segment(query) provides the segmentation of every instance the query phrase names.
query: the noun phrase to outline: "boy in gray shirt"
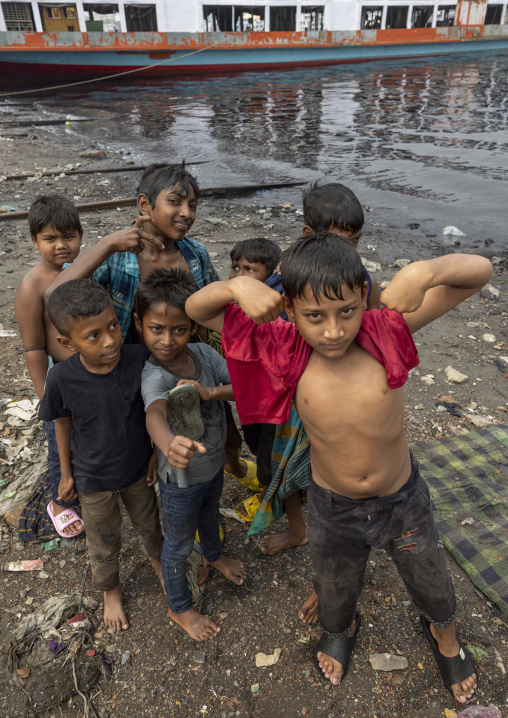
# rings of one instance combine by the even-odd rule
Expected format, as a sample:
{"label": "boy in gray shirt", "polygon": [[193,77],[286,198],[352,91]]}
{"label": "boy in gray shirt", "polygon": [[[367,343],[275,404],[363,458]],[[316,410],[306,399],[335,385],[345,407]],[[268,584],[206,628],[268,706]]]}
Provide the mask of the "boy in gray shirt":
{"label": "boy in gray shirt", "polygon": [[[186,299],[199,288],[191,277],[180,270],[155,269],[138,287],[134,315],[136,326],[151,354],[142,374],[142,393],[145,407],[148,432],[158,449],[158,470],[164,538],[164,546],[161,557],[163,578],[169,604],[168,615],[195,640],[204,641],[216,637],[221,627],[192,607],[192,595],[187,583],[185,566],[192,549],[197,529],[206,562],[216,568],[235,584],[242,585],[246,577],[243,562],[223,556],[219,531],[219,501],[223,486],[224,445],[226,433],[226,420],[223,402],[234,398],[225,360],[208,345],[198,343],[188,346],[195,332],[195,325],[187,316],[184,309]],[[183,384],[195,386],[201,401],[200,408],[205,430],[201,441],[195,441],[178,434],[168,422],[167,416],[169,391]],[[185,469],[187,488],[178,486],[175,469]]]}

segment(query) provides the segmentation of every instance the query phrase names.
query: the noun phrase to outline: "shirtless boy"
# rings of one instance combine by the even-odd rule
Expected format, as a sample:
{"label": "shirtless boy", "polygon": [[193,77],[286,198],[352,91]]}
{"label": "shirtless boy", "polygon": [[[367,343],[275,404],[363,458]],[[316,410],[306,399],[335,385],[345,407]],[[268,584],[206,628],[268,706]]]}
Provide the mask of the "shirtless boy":
{"label": "shirtless boy", "polygon": [[[398,273],[382,295],[383,309],[366,311],[366,286],[361,259],[350,243],[328,233],[301,238],[284,255],[281,268],[286,300],[259,282],[244,278],[213,284],[189,298],[185,311],[196,321],[220,331],[241,421],[252,421],[252,396],[258,396],[256,421],[285,422],[293,396],[310,441],[311,475],[309,485],[308,538],[323,634],[316,648],[315,666],[335,686],[345,676],[361,622],[355,605],[361,592],[366,563],[371,547],[384,548],[392,557],[421,615],[421,622],[446,687],[461,704],[472,698],[478,681],[474,661],[455,633],[456,599],[432,513],[428,491],[411,456],[403,428],[404,404],[402,387],[410,369],[418,364],[418,355],[411,335],[473,295],[489,280],[493,268],[483,257],[455,254],[409,265]],[[284,305],[293,325],[277,319]]]}
{"label": "shirtless boy", "polygon": [[[28,218],[32,243],[41,256],[41,261],[24,276],[16,293],[14,307],[24,349],[27,368],[37,396],[42,399],[49,364],[67,359],[72,353],[57,341],[58,332],[49,318],[45,308],[44,293],[60,273],[64,264],[72,261],[79,255],[83,231],[78,211],[72,203],[61,195],[39,196],[31,205]],[[59,486],[61,477],[54,422],[43,422],[48,444],[49,481],[52,491],[52,501],[48,507],[48,512],[58,532],[69,537],[83,532],[83,524],[76,513],[69,510],[77,499],[66,502],[60,498]]]}

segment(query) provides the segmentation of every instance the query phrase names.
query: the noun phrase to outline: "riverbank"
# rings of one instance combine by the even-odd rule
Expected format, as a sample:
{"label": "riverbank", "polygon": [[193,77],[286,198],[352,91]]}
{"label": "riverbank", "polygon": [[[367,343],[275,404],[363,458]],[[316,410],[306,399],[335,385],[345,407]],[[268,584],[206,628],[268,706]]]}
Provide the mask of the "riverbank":
{"label": "riverbank", "polygon": [[[392,564],[381,551],[372,553],[361,603],[363,627],[346,682],[337,689],[323,683],[312,667],[311,652],[320,628],[302,624],[295,615],[310,591],[311,570],[306,546],[272,557],[262,557],[255,541],[248,542],[246,526],[224,518],[226,551],[244,560],[250,576],[245,586],[238,589],[213,572],[206,588],[203,609],[222,624],[221,635],[210,644],[196,644],[167,620],[165,599],[129,525],[125,524],[122,578],[131,628],[120,635],[110,634],[97,623],[92,649],[114,658],[111,679],[101,678],[98,691],[92,690],[94,707],[99,716],[198,716],[274,718],[304,715],[312,717],[407,716],[434,718],[453,706],[422,636],[416,630],[418,613],[411,605]],[[499,298],[476,296],[416,336],[422,363],[408,381],[406,394],[407,430],[410,440],[456,435],[487,423],[508,423],[507,346],[508,271],[506,254],[494,250],[488,236],[461,238],[442,234],[443,227],[431,218],[421,222],[402,215],[387,225],[386,206],[366,207],[366,223],[359,250],[364,259],[375,264],[378,283],[391,280],[396,259],[417,260],[464,249],[483,253],[494,262],[493,286],[499,290]],[[76,176],[38,177],[37,170],[82,166],[99,169],[134,161],[124,152],[108,152],[100,162],[80,157],[81,152],[103,148],[62,134],[57,141],[32,127],[27,137],[1,141],[4,173],[33,172],[31,180],[0,182],[0,204],[24,210],[39,193],[59,192],[79,203],[135,195],[137,173],[126,172]],[[229,252],[236,240],[263,235],[285,246],[300,234],[302,223],[300,191],[293,189],[258,193],[242,198],[203,198],[191,235],[206,245],[222,278],[229,274]],[[1,562],[42,557],[47,578],[41,580],[36,573],[4,573],[0,589],[2,608],[0,628],[4,641],[9,640],[17,623],[49,597],[80,591],[86,568],[84,542],[50,552],[21,545],[12,529],[3,529]],[[0,338],[2,371],[0,398],[34,398],[12,309],[15,287],[38,258],[30,240],[26,220],[0,220],[0,327],[9,335]],[[508,629],[498,611],[476,591],[465,574],[449,559],[459,600],[461,629],[465,641],[487,652],[481,663],[480,702],[506,708],[506,686],[501,665],[508,665]],[[2,465],[3,478],[11,482],[44,452],[42,428],[36,420],[19,427],[12,426],[3,412],[0,416],[0,437],[25,443],[26,452],[10,465]],[[83,214],[84,251],[104,235],[130,223],[135,216],[135,209],[117,208]],[[28,715],[22,690],[6,684],[2,688],[2,714],[9,718]],[[368,655],[389,652],[407,656],[409,668],[386,673],[372,671]],[[42,714],[70,718],[84,714],[80,697]],[[227,480],[222,504],[229,508],[248,495],[239,484]],[[255,653],[271,654],[280,647],[280,658],[273,667],[256,668]],[[448,365],[469,377],[463,384],[448,383],[445,375]],[[439,401],[459,404],[458,417],[438,408]],[[85,594],[100,601],[100,595],[90,589],[88,578]],[[128,650],[131,654],[123,666],[121,660]],[[271,531],[286,527],[285,519]]]}

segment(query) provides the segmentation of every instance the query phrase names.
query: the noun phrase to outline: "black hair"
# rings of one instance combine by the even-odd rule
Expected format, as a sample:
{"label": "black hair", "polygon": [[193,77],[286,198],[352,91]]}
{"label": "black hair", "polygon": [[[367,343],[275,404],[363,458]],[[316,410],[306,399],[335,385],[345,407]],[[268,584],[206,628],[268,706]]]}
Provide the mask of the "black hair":
{"label": "black hair", "polygon": [[241,259],[242,257],[249,262],[259,262],[264,265],[268,277],[275,269],[280,259],[281,253],[280,247],[273,241],[263,238],[254,238],[241,241],[234,246],[230,252],[230,257],[233,262]]}
{"label": "black hair", "polygon": [[356,195],[344,185],[337,183],[320,184],[317,182],[310,185],[308,189],[303,191],[303,202],[304,222],[313,232],[318,233],[328,232],[333,227],[355,234],[362,229],[364,222],[364,215],[362,207]]}
{"label": "black hair", "polygon": [[306,289],[309,285],[315,299],[319,302],[319,294],[329,299],[343,299],[341,288],[345,283],[352,291],[365,282],[365,273],[360,256],[347,238],[341,237],[334,233],[321,233],[319,234],[305,235],[283,252],[281,266],[281,277],[285,295],[291,303],[296,297],[303,298]]}
{"label": "black hair", "polygon": [[180,165],[160,164],[152,164],[146,168],[141,176],[137,190],[137,195],[144,194],[148,199],[151,207],[154,208],[158,197],[162,191],[171,189],[189,196],[191,189],[196,199],[199,199],[199,186],[195,177],[186,170],[185,165],[185,160]]}
{"label": "black hair", "polygon": [[185,312],[185,304],[187,299],[200,288],[191,275],[180,269],[168,269],[156,268],[147,278],[138,284],[135,301],[134,310],[141,323],[143,318],[150,308],[158,304],[163,304],[167,306],[173,306]]}
{"label": "black hair", "polygon": [[77,321],[99,315],[112,305],[112,299],[103,287],[89,279],[84,278],[71,280],[59,286],[51,293],[46,306],[48,315],[60,334],[69,338],[73,325]]}
{"label": "black hair", "polygon": [[47,225],[50,224],[60,232],[75,231],[82,233],[83,229],[80,220],[78,210],[74,204],[64,196],[56,194],[50,195],[38,196],[31,205],[29,209],[28,218],[30,233],[33,238]]}

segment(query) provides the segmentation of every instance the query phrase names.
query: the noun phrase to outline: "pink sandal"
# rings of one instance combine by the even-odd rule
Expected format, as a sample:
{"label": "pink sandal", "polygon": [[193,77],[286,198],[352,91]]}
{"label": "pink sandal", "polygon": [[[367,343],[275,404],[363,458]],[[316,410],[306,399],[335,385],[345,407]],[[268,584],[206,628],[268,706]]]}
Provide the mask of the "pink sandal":
{"label": "pink sandal", "polygon": [[[52,502],[50,502],[47,507],[47,511],[58,534],[64,538],[72,538],[81,534],[84,530],[83,519],[71,508],[65,508],[63,512],[56,516],[53,514]],[[67,533],[64,533],[62,529],[74,523],[76,521],[81,522],[82,526],[81,530],[71,534]]]}

